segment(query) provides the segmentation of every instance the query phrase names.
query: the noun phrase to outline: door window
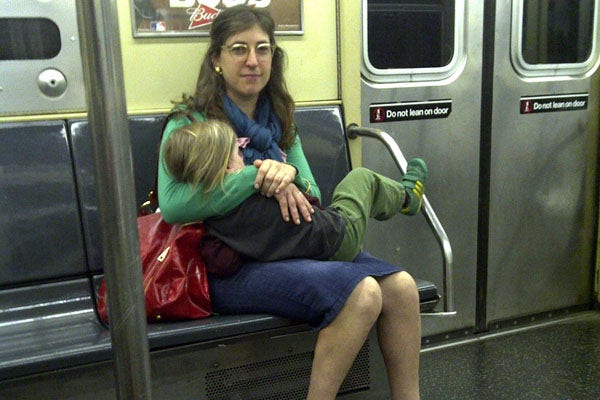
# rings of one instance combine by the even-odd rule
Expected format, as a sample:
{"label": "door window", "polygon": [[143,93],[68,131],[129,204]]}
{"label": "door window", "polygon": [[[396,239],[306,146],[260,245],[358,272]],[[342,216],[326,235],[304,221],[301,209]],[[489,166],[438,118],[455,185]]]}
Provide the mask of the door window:
{"label": "door window", "polygon": [[462,2],[446,0],[369,0],[363,2],[363,75],[376,82],[438,79],[450,73],[459,55],[459,43],[462,38],[462,27],[458,20],[462,21],[463,9]]}
{"label": "door window", "polygon": [[516,12],[513,16],[513,45],[512,56],[517,68],[525,75],[566,75],[586,72],[595,63],[597,48],[596,38],[597,0],[520,0],[513,4]]}
{"label": "door window", "polygon": [[0,18],[0,57],[0,61],[11,60],[27,60],[50,59],[58,55],[61,48],[61,42],[59,28],[53,21],[45,18]]}

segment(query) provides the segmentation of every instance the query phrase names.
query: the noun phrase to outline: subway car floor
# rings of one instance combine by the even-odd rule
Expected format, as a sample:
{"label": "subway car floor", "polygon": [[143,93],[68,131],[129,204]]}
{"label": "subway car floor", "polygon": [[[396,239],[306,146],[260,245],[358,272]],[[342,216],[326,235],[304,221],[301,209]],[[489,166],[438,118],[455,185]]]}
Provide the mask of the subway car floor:
{"label": "subway car floor", "polygon": [[423,348],[421,356],[421,400],[439,400],[468,399],[487,400],[505,399],[516,400],[526,399],[555,400],[600,400],[600,311],[575,313],[570,317],[511,330],[494,332],[471,340]]}

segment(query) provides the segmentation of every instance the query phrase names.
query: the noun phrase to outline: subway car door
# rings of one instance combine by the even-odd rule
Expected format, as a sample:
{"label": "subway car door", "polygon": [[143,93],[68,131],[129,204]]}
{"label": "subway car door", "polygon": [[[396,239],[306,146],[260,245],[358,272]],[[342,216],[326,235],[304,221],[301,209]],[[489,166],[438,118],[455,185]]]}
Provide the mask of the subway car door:
{"label": "subway car door", "polygon": [[514,324],[524,315],[528,320],[591,304],[597,219],[597,188],[599,76],[598,69],[598,0],[566,1],[515,0],[496,2],[496,30],[494,51],[493,110],[490,153],[489,249],[486,318],[488,326],[502,325],[503,321]]}
{"label": "subway car door", "polygon": [[[456,316],[444,317],[423,317],[423,336],[431,336],[443,332],[468,330],[475,325],[479,168],[483,9],[483,2],[454,0],[369,0],[362,3],[361,122],[363,126],[382,130],[392,135],[407,159],[420,156],[427,161],[430,173],[426,193],[449,238],[453,250]],[[437,242],[424,218],[400,216],[384,222],[375,221],[370,225],[365,244],[366,250],[408,270],[414,276],[433,281],[441,291],[443,287],[443,259]],[[400,174],[383,146],[371,139],[362,139],[362,165],[399,180]]]}
{"label": "subway car door", "polygon": [[[390,133],[408,158],[419,156],[426,159],[431,170],[426,193],[451,241],[454,257],[455,317],[423,317],[423,335],[429,337],[489,330],[583,308],[591,305],[598,210],[597,195],[598,124],[600,84],[598,69],[598,0],[561,1],[533,0],[492,1],[408,0],[371,0],[362,2],[361,124]],[[367,235],[365,249],[409,270],[413,275],[430,280],[442,288],[442,262],[439,248],[424,219],[399,216],[391,221],[372,223]],[[382,145],[368,139],[362,139],[362,164],[392,177],[401,177]]]}

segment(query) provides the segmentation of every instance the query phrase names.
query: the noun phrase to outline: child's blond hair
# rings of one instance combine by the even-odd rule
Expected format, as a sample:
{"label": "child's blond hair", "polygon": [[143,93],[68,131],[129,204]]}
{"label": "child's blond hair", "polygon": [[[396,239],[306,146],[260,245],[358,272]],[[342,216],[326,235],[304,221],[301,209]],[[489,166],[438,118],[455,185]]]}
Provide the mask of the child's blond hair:
{"label": "child's blond hair", "polygon": [[196,122],[174,130],[166,141],[163,148],[163,156],[167,169],[175,179],[188,183],[194,188],[201,184],[203,193],[210,192],[223,182],[227,169],[230,157],[236,145],[236,135],[232,128],[225,122],[217,120],[208,120],[203,122]]}

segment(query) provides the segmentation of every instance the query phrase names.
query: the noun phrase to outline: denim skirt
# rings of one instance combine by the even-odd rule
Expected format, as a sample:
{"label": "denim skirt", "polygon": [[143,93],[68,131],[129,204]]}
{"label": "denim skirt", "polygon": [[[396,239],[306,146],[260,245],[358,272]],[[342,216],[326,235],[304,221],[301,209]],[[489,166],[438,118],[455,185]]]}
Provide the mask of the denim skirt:
{"label": "denim skirt", "polygon": [[321,329],[333,321],[358,283],[367,276],[380,277],[403,271],[398,267],[376,258],[367,253],[360,253],[352,262],[334,261],[321,261],[306,259],[295,259],[271,262],[248,262],[234,275],[227,277],[209,276],[210,291],[213,311],[219,314],[269,314],[309,323],[313,328]]}

